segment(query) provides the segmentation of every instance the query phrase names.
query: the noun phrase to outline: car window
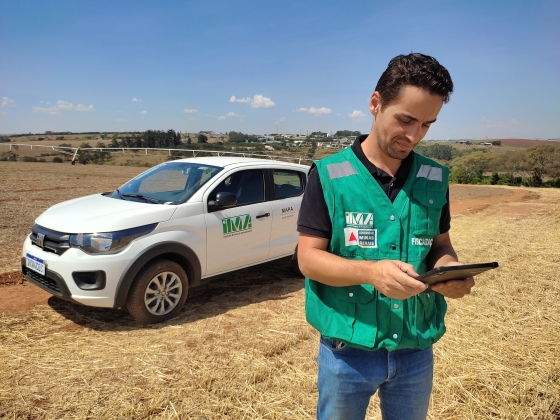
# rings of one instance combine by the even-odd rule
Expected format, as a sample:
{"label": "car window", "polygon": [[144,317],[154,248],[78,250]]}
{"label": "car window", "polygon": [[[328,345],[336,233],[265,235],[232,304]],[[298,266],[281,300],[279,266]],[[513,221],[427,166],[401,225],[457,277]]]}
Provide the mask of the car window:
{"label": "car window", "polygon": [[229,192],[235,194],[237,198],[237,202],[236,206],[255,203],[264,201],[264,179],[262,171],[258,170],[247,170],[236,172],[229,176],[214,189],[209,196],[209,200],[215,200],[217,192]]}
{"label": "car window", "polygon": [[169,162],[153,168],[141,174],[122,186],[112,194],[112,198],[128,199],[142,201],[142,198],[130,197],[137,194],[151,199],[158,200],[162,203],[180,204],[187,200],[210,179],[223,169],[219,167],[187,162]]}
{"label": "car window", "polygon": [[303,191],[303,186],[302,175],[299,171],[281,170],[273,170],[274,188],[274,193],[275,199],[281,199],[300,195]]}
{"label": "car window", "polygon": [[172,169],[164,169],[141,181],[138,189],[138,193],[158,193],[166,191],[175,191],[184,190],[188,179],[189,175],[180,171]]}

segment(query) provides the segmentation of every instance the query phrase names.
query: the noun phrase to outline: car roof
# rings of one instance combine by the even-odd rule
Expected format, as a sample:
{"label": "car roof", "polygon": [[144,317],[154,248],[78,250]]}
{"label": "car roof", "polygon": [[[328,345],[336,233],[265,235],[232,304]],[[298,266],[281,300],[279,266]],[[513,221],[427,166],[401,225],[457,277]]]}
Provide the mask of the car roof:
{"label": "car roof", "polygon": [[231,156],[209,156],[205,157],[197,157],[174,160],[168,162],[185,162],[215,166],[222,167],[228,167],[252,165],[275,166],[275,165],[290,166],[295,168],[307,170],[309,165],[300,164],[276,160],[268,159],[250,158]]}

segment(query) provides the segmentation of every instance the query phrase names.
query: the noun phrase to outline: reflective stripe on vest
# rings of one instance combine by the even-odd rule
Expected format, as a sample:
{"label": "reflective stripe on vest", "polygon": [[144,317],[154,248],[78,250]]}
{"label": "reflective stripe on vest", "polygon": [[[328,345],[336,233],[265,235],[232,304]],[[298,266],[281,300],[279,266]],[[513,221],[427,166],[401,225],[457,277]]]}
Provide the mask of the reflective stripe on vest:
{"label": "reflective stripe on vest", "polygon": [[350,162],[343,162],[341,163],[327,165],[327,169],[331,180],[334,179],[353,175],[358,174]]}
{"label": "reflective stripe on vest", "polygon": [[437,181],[442,182],[442,169],[438,167],[435,167],[427,165],[421,165],[421,166],[416,176],[418,178],[425,178],[432,181]]}

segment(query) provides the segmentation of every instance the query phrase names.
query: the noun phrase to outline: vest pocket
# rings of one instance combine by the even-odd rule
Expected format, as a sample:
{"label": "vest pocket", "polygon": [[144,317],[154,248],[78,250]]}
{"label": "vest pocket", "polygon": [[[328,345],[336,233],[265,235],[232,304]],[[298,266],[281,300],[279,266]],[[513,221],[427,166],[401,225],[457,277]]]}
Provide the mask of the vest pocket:
{"label": "vest pocket", "polygon": [[378,293],[372,285],[357,285],[356,286],[338,287],[330,287],[329,289],[335,302],[336,310],[331,315],[328,331],[326,335],[334,338],[338,338],[363,347],[372,348],[375,342],[377,334],[377,297]]}
{"label": "vest pocket", "polygon": [[445,331],[444,318],[447,306],[445,300],[442,295],[434,292],[422,293],[409,299],[415,301],[409,303],[410,313],[409,311],[410,332],[417,337],[419,346],[424,348],[432,344],[440,338]]}
{"label": "vest pocket", "polygon": [[414,199],[410,201],[412,207],[411,211],[413,219],[413,234],[416,236],[425,236],[432,237],[439,234],[439,221],[441,216],[442,208],[447,201],[444,195],[439,191],[422,190],[414,189],[412,195]]}

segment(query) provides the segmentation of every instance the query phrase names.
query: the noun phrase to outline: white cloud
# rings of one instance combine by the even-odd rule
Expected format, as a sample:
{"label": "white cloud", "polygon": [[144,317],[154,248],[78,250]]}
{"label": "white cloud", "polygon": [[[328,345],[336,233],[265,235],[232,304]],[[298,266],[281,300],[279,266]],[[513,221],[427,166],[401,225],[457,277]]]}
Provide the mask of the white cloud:
{"label": "white cloud", "polygon": [[53,115],[59,114],[61,111],[65,110],[86,111],[84,112],[96,111],[93,105],[88,106],[81,104],[76,105],[76,106],[69,102],[60,100],[55,104],[57,105],[48,108],[38,107],[33,107],[33,112],[38,113],[44,113],[48,114]]}
{"label": "white cloud", "polygon": [[94,109],[93,105],[86,106],[82,104],[78,104],[74,109],[78,111],[84,111],[88,112],[90,111],[94,111]]}
{"label": "white cloud", "polygon": [[143,100],[141,99],[139,99],[135,97],[133,97],[132,100],[134,102],[143,102]]}
{"label": "white cloud", "polygon": [[138,113],[141,115],[147,115],[148,113],[148,111],[144,110]]}
{"label": "white cloud", "polygon": [[259,94],[255,94],[252,100],[250,97],[242,98],[236,98],[235,96],[231,96],[229,102],[245,103],[250,104],[252,108],[273,108],[277,106],[271,99]]}
{"label": "white cloud", "polygon": [[242,117],[242,116],[233,112],[229,112],[227,115],[218,117],[219,120],[224,120],[228,117]]}
{"label": "white cloud", "polygon": [[256,108],[272,108],[276,106],[276,104],[269,98],[267,98],[261,95],[255,95],[252,104],[251,102],[251,107]]}
{"label": "white cloud", "polygon": [[286,117],[283,117],[279,119],[278,122],[279,123],[285,122],[287,120]]}
{"label": "white cloud", "polygon": [[324,107],[318,108],[313,107],[309,108],[300,108],[294,111],[297,112],[308,112],[316,116],[318,116],[328,114],[332,112],[332,110],[328,108]]}
{"label": "white cloud", "polygon": [[44,113],[48,114],[55,115],[60,113],[60,109],[58,107],[54,106],[54,107],[47,108],[39,107],[34,107],[33,110],[34,113]]}
{"label": "white cloud", "polygon": [[15,106],[15,102],[11,99],[7,97],[2,97],[2,102],[1,107],[12,106],[12,107]]}
{"label": "white cloud", "polygon": [[366,116],[367,115],[362,112],[358,110],[354,110],[352,113],[348,114],[349,118],[355,121],[363,121],[365,118]]}
{"label": "white cloud", "polygon": [[185,108],[183,112],[187,114],[191,114],[198,113],[198,110],[196,109],[191,109]]}
{"label": "white cloud", "polygon": [[245,98],[241,98],[237,99],[235,96],[231,96],[230,100],[228,101],[230,102],[247,103],[251,103],[251,98],[247,97]]}

